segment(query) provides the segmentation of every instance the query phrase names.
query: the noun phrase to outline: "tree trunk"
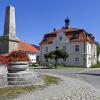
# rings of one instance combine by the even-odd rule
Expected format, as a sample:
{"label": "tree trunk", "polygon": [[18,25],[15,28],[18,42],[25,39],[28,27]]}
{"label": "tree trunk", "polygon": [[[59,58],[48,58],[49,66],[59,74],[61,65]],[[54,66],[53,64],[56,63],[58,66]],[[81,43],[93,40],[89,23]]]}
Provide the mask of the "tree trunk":
{"label": "tree trunk", "polygon": [[55,58],[55,68],[57,68],[57,58]]}

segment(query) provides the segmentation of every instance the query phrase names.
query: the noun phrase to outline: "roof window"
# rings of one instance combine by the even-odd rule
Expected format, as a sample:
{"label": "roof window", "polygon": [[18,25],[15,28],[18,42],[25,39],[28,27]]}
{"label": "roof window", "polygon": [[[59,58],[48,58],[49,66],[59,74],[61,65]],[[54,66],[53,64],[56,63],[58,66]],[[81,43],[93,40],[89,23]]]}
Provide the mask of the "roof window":
{"label": "roof window", "polygon": [[79,32],[75,32],[74,34],[73,32],[74,38],[77,38],[75,39],[79,38]]}

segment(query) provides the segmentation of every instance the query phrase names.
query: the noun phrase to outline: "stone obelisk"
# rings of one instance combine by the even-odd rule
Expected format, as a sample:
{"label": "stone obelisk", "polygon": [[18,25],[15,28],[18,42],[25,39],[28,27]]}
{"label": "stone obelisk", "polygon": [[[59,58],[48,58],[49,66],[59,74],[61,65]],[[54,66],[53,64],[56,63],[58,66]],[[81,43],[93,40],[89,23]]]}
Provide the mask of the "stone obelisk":
{"label": "stone obelisk", "polygon": [[15,12],[15,8],[12,6],[10,5],[6,7],[5,17],[4,26],[4,31],[3,36],[0,37],[0,54],[7,54],[13,51],[18,50],[18,44],[20,40],[16,37],[16,25]]}
{"label": "stone obelisk", "polygon": [[4,28],[4,35],[11,35],[11,34],[15,35],[16,33],[16,27],[15,14],[15,8],[14,7],[10,5],[10,7],[9,5],[6,9],[5,17]]}

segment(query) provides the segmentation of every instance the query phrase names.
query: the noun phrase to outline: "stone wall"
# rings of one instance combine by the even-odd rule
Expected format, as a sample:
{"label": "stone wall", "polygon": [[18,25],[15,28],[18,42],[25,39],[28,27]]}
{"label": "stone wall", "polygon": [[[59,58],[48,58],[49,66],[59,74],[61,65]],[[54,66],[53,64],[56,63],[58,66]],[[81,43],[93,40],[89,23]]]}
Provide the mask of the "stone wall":
{"label": "stone wall", "polygon": [[7,81],[7,75],[8,71],[7,70],[7,66],[5,65],[0,65],[0,87],[7,86],[8,82]]}
{"label": "stone wall", "polygon": [[8,80],[8,85],[25,85],[34,84],[39,81],[37,80],[39,79],[37,73],[35,73],[32,69],[32,71],[28,68],[24,71],[19,71],[15,73],[9,73],[7,74]]}

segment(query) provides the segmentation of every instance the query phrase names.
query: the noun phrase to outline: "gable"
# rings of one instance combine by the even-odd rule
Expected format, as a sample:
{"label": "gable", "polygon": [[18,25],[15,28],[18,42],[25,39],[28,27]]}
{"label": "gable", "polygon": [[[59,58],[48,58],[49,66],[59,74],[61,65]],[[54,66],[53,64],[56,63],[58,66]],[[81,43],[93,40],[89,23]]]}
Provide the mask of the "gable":
{"label": "gable", "polygon": [[68,43],[69,41],[68,36],[67,38],[66,33],[62,32],[58,32],[55,38],[54,38],[52,43],[54,44],[59,43]]}

